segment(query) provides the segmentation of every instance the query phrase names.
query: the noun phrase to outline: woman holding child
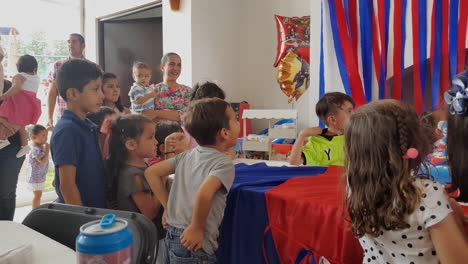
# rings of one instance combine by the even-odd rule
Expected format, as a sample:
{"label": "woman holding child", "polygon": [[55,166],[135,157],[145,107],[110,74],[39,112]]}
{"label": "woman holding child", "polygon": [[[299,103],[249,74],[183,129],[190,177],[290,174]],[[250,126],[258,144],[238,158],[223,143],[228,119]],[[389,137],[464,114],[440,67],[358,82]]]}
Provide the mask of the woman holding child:
{"label": "woman holding child", "polygon": [[[185,85],[179,84],[177,81],[180,75],[182,66],[181,59],[179,55],[175,53],[167,53],[162,58],[160,68],[163,74],[163,82],[156,84],[154,89],[156,94],[154,102],[154,110],[146,110],[142,113],[151,119],[156,120],[163,119],[176,121],[180,122],[181,120],[180,113],[188,106],[192,92],[191,88]],[[176,110],[174,111],[160,111],[162,110]]]}

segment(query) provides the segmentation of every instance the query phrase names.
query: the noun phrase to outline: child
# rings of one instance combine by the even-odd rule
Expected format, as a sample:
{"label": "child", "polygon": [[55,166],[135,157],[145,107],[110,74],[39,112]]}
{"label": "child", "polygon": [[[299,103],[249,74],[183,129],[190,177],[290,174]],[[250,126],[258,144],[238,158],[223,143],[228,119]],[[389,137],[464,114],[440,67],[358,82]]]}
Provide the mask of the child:
{"label": "child", "polygon": [[102,158],[97,138],[98,127],[86,118],[86,113],[99,111],[103,101],[103,94],[101,88],[102,83],[101,79],[102,73],[96,64],[85,60],[73,59],[64,63],[58,73],[57,84],[60,95],[67,103],[67,109],[54,128],[51,140],[51,152],[55,166],[55,187],[58,197],[58,202],[91,207],[106,208],[105,178]]}
{"label": "child", "polygon": [[155,132],[155,124],[149,119],[141,115],[131,114],[125,116],[121,116],[112,121],[111,126],[110,133],[112,133],[110,145],[110,155],[107,161],[108,174],[111,175],[109,184],[111,195],[116,199],[117,205],[117,209],[129,211],[140,212],[154,220],[160,209],[160,204],[157,200],[152,198],[151,191],[144,177],[144,171],[147,166],[144,159],[153,157],[156,152],[156,148],[157,142],[154,136]]}
{"label": "child", "polygon": [[154,110],[154,101],[156,93],[149,85],[151,78],[151,69],[149,65],[145,63],[139,62],[135,62],[133,65],[133,75],[134,83],[129,92],[128,96],[130,97],[131,105],[131,110],[140,113],[144,110]]}
{"label": "child", "polygon": [[29,160],[29,164],[27,171],[27,178],[28,188],[34,193],[34,197],[32,203],[32,209],[39,207],[43,189],[45,184],[46,176],[48,171],[49,159],[49,145],[47,142],[47,136],[48,132],[44,126],[40,125],[35,125],[29,128],[28,128],[32,143],[31,147],[31,151],[28,156]]}
{"label": "child", "polygon": [[109,133],[105,133],[110,129],[108,128],[110,120],[114,118],[118,115],[115,110],[111,108],[106,106],[101,106],[98,112],[94,113],[88,113],[85,117],[97,125],[98,129],[98,141],[99,145],[102,155],[103,159],[108,158],[109,152],[109,148],[108,143],[105,139]]}
{"label": "child", "polygon": [[158,142],[157,149],[157,156],[149,160],[149,166],[171,157],[175,156],[187,150],[187,146],[184,134],[182,128],[179,123],[171,121],[160,122],[160,123],[156,125],[156,130],[155,137]]}
{"label": "child", "polygon": [[[300,133],[291,150],[290,165],[310,165],[319,166],[340,165],[344,165],[344,139],[343,135],[345,126],[354,111],[355,104],[352,98],[345,94],[338,92],[327,93],[320,99],[316,105],[316,114],[328,127],[324,129],[318,127],[314,127],[303,129]],[[308,139],[308,143],[303,146],[305,139]]]}
{"label": "child", "polygon": [[158,254],[158,263],[164,263],[161,258],[164,256],[164,245],[163,240],[165,232],[162,226],[162,217],[163,211],[161,207],[161,203],[155,198],[144,176],[144,172],[147,167],[144,159],[154,157],[158,142],[155,138],[155,124],[149,119],[141,115],[130,114],[130,115],[121,116],[112,121],[110,129],[111,136],[110,149],[110,155],[107,161],[109,180],[108,190],[111,204],[115,203],[115,209],[142,213],[154,222],[158,230],[160,245],[160,254]]}
{"label": "child", "polygon": [[112,73],[107,72],[103,74],[102,81],[103,83],[102,88],[104,96],[103,105],[111,108],[118,114],[129,114],[130,110],[122,105],[120,94],[121,89],[116,75]]}
{"label": "child", "polygon": [[[456,76],[453,88],[445,93],[445,98],[449,108],[448,122],[447,145],[448,165],[449,165],[452,177],[451,190],[449,191],[456,191],[456,200],[463,205],[463,206],[468,216],[468,180],[466,180],[468,173],[468,141],[466,138],[468,131],[468,94],[467,90],[468,84],[468,69]],[[468,225],[468,219],[464,221]]]}
{"label": "child", "polygon": [[[167,213],[167,229],[166,242],[168,258],[168,263],[202,263],[217,263],[215,254],[218,244],[219,226],[221,222],[226,204],[226,197],[233,182],[234,176],[234,167],[232,161],[223,153],[236,145],[240,128],[234,112],[228,103],[223,100],[214,98],[198,100],[190,106],[184,119],[186,129],[197,141],[200,146],[182,153],[175,157],[156,164],[150,167],[145,171],[145,175],[153,191]],[[169,196],[164,186],[163,177],[175,173],[174,180]]]}
{"label": "child", "polygon": [[0,96],[0,101],[4,101],[0,107],[0,149],[9,145],[10,143],[7,139],[19,130],[21,137],[21,147],[16,156],[18,158],[23,156],[28,153],[30,149],[27,144],[28,138],[24,126],[31,124],[35,124],[41,115],[41,102],[36,96],[39,85],[39,78],[36,73],[38,65],[36,60],[33,56],[27,55],[22,55],[17,62],[17,67],[19,74],[13,78],[13,86],[7,92]]}
{"label": "child", "polygon": [[422,123],[428,127],[433,133],[433,138],[431,142],[433,143],[433,149],[429,155],[428,158],[432,164],[437,165],[442,165],[446,160],[446,139],[445,137],[446,133],[444,134],[443,130],[447,130],[442,127],[447,123],[444,121],[439,121],[437,124],[436,116],[431,112],[421,117]]}
{"label": "child", "polygon": [[463,263],[468,259],[468,245],[456,223],[443,188],[440,184],[417,175],[420,166],[431,149],[431,132],[427,126],[422,126],[416,112],[410,105],[394,100],[381,100],[361,107],[351,118],[345,133],[345,162],[347,181],[346,205],[351,223],[351,230],[358,238],[365,253],[363,262],[386,263]]}

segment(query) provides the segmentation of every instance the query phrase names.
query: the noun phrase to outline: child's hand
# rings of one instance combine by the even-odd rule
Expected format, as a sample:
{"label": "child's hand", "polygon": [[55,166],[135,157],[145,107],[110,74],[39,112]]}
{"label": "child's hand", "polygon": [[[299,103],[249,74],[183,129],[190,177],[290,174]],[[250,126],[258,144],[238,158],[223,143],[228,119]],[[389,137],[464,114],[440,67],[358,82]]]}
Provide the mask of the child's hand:
{"label": "child's hand", "polygon": [[183,152],[188,149],[187,148],[187,144],[185,134],[182,132],[175,132],[166,137],[164,144],[165,144],[165,152],[173,152],[176,154],[178,154]]}
{"label": "child's hand", "polygon": [[304,138],[307,137],[314,136],[322,134],[323,129],[319,127],[309,127],[311,128],[306,128],[301,131],[299,136]]}
{"label": "child's hand", "polygon": [[204,237],[204,229],[199,227],[195,227],[191,223],[184,231],[181,236],[180,239],[182,245],[186,248],[191,251],[197,251],[202,248],[202,244]]}
{"label": "child's hand", "polygon": [[46,142],[45,144],[44,142],[44,148],[47,150],[51,149],[50,148],[50,144]]}
{"label": "child's hand", "polygon": [[167,210],[164,210],[162,218],[162,224],[163,228],[167,230],[168,226],[167,221]]}

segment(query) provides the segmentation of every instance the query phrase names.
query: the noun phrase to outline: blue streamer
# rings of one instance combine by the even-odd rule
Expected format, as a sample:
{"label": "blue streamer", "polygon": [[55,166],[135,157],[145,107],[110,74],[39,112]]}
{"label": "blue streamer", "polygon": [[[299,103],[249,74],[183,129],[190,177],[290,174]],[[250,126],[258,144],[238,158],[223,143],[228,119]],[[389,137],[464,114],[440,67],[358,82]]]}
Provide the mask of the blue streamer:
{"label": "blue streamer", "polygon": [[434,10],[435,8],[435,13],[434,46],[434,53],[432,74],[431,89],[431,103],[433,110],[437,107],[439,88],[440,90],[441,68],[441,60],[442,40],[441,36],[442,32],[442,0],[435,0]]}
{"label": "blue streamer", "polygon": [[[458,22],[459,4],[459,0],[450,0],[450,6],[449,29],[449,52],[450,74],[450,81],[454,78],[457,72],[457,53],[458,31]],[[462,0],[465,1],[467,0]]]}
{"label": "blue streamer", "polygon": [[333,35],[333,39],[335,50],[338,65],[342,81],[346,94],[351,96],[350,82],[348,76],[346,65],[344,59],[343,54],[338,27],[335,4],[333,0],[328,0],[329,6],[329,11],[332,30]]}
{"label": "blue streamer", "polygon": [[[385,58],[385,62],[384,77],[384,81],[386,81],[387,72],[388,64],[388,47],[389,31],[389,27],[390,9],[391,5],[390,4],[390,0],[385,0],[384,3],[384,40],[385,52],[384,54]],[[384,99],[385,97],[385,93],[386,92],[382,91],[382,97],[380,97],[380,99]]]}
{"label": "blue streamer", "polygon": [[366,100],[368,102],[370,102],[372,98],[372,34],[372,26],[371,22],[372,4],[371,0],[359,0],[359,8],[361,45],[361,53],[363,73],[363,81]]}
{"label": "blue streamer", "polygon": [[[324,20],[323,15],[323,1],[321,1],[321,22],[320,43],[320,54],[319,75],[319,98],[320,98],[324,95],[325,91],[325,86],[324,67],[324,41],[323,30],[324,26],[323,21]],[[325,127],[322,121],[320,119],[319,124],[319,126],[323,128]]]}
{"label": "blue streamer", "polygon": [[418,44],[419,48],[419,55],[420,77],[421,83],[422,93],[423,99],[425,95],[426,77],[426,73],[427,45],[427,0],[418,0],[418,36],[419,40]]}

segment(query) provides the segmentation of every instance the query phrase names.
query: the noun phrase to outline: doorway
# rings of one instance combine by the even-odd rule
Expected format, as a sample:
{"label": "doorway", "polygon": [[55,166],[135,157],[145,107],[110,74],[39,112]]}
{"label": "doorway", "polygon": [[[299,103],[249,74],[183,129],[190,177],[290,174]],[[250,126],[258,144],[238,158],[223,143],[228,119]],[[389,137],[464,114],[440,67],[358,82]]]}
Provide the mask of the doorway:
{"label": "doorway", "polygon": [[132,72],[132,66],[135,61],[139,61],[147,63],[152,67],[152,76],[151,83],[158,83],[162,81],[162,76],[159,70],[160,61],[163,54],[162,17],[162,9],[161,2],[157,2],[134,8],[103,17],[97,18],[98,50],[98,62],[106,72],[111,72],[118,76],[121,89],[121,97],[123,105],[128,107],[130,103],[128,96],[128,92],[133,83]]}

